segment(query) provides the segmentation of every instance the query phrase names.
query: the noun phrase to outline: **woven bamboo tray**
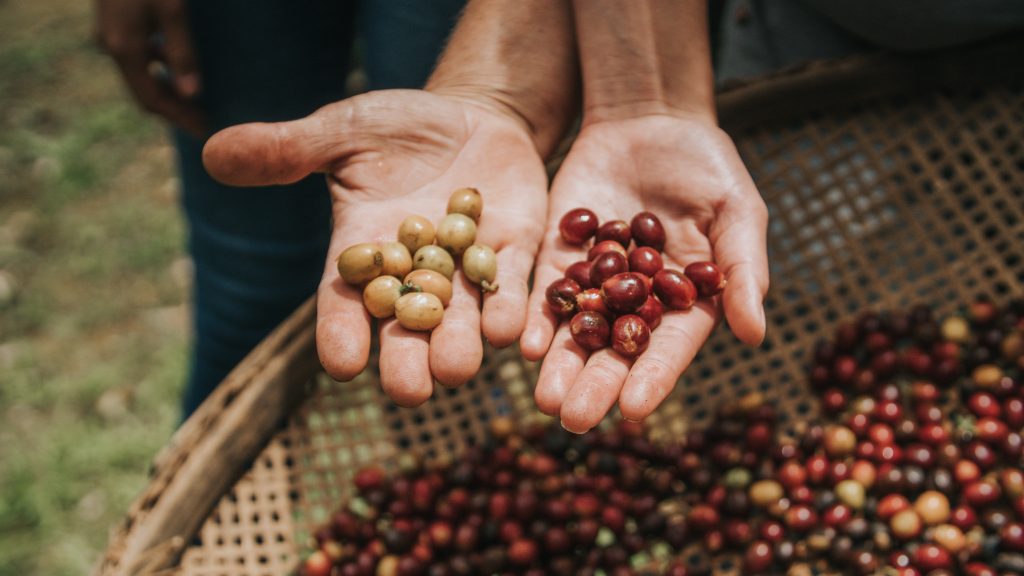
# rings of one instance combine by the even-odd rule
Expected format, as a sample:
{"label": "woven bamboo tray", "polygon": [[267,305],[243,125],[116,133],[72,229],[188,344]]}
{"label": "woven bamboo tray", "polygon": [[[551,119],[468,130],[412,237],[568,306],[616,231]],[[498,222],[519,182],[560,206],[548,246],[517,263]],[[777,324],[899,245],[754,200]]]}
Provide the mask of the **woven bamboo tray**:
{"label": "woven bamboo tray", "polygon": [[[1017,37],[952,53],[906,56],[879,55],[812,65],[723,91],[719,98],[723,126],[732,134],[771,211],[770,248],[773,288],[767,302],[769,336],[760,351],[741,347],[726,329],[717,330],[666,404],[651,418],[658,434],[669,438],[704,422],[717,404],[752,390],[763,391],[789,424],[815,415],[816,407],[804,385],[804,355],[839,319],[865,309],[883,309],[923,301],[946,313],[979,294],[1001,301],[1021,293],[1024,282],[1024,87],[1024,38]],[[430,401],[416,410],[396,409],[379,389],[377,373],[371,369],[349,383],[334,383],[318,369],[313,336],[314,306],[308,302],[260,345],[227,379],[154,460],[151,483],[131,507],[96,569],[96,574],[283,575],[295,568],[312,531],[348,495],[350,474],[371,461],[393,466],[398,454],[413,450],[428,459],[450,458],[483,433],[485,424],[495,413],[535,419],[531,390],[537,367],[522,361],[515,350],[489,350],[480,376],[458,390],[438,389]]]}

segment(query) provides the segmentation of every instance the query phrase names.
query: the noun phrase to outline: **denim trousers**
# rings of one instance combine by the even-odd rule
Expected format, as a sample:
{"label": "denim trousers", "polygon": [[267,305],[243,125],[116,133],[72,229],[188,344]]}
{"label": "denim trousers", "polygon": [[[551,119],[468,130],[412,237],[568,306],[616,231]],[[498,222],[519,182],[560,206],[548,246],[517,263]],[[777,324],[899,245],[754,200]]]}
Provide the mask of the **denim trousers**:
{"label": "denim trousers", "polygon": [[[359,53],[371,89],[420,87],[425,82],[461,9],[463,0],[259,0],[218,0],[189,3],[190,27],[202,77],[202,92],[198,100],[212,132],[228,126],[252,121],[278,121],[302,118],[325,104],[345,98],[345,80],[355,55]],[[188,249],[194,265],[193,305],[193,337],[189,375],[182,403],[182,417],[187,417],[254,346],[316,290],[323,268],[331,227],[330,202],[324,178],[315,174],[293,185],[258,188],[232,188],[213,181],[200,161],[204,141],[178,131],[174,133],[188,233]]]}

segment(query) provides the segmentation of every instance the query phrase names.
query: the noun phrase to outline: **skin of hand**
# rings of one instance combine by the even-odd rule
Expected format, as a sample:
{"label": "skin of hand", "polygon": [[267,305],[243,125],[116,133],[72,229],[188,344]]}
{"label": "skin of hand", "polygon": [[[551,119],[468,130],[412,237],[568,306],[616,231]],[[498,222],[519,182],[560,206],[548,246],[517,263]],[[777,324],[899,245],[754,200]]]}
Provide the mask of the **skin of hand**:
{"label": "skin of hand", "polygon": [[[762,302],[769,286],[766,241],[767,209],[731,141],[716,125],[703,3],[662,0],[577,0],[574,4],[584,89],[584,124],[552,185],[548,223],[536,269],[527,325],[520,344],[526,359],[544,359],[534,397],[540,409],[549,415],[559,415],[565,429],[581,433],[596,426],[617,401],[624,419],[643,420],[665,399],[718,322],[722,308],[733,332],[745,343],[759,345],[766,330]],[[635,213],[646,210],[658,215],[666,230],[665,267],[681,270],[691,261],[714,260],[725,272],[728,282],[725,292],[713,302],[701,301],[688,311],[666,311],[660,326],[652,332],[649,348],[633,362],[608,349],[590,354],[573,342],[567,324],[560,325],[546,305],[545,289],[573,263],[586,258],[586,249],[562,242],[557,224],[564,213],[579,206],[592,209],[602,222],[615,219],[630,220]]]}
{"label": "skin of hand", "polygon": [[[97,0],[97,35],[100,43],[116,62],[129,88],[140,105],[193,135],[200,136],[206,133],[202,116],[193,100],[200,90],[200,78],[189,32],[185,0]],[[151,65],[155,62],[164,64],[174,82],[169,83],[150,73]],[[163,40],[158,47],[154,41],[158,35]]]}
{"label": "skin of hand", "polygon": [[332,104],[302,120],[277,124],[248,124],[230,128],[212,136],[204,151],[204,162],[214,178],[233,185],[248,186],[291,183],[313,172],[326,172],[332,198],[334,228],[322,282],[318,290],[316,335],[320,359],[329,375],[339,380],[349,380],[365,369],[371,344],[371,318],[362,304],[362,287],[347,285],[339,275],[334,261],[344,248],[363,241],[394,241],[401,221],[417,213],[436,223],[444,216],[449,194],[459,187],[477,187],[485,199],[476,242],[489,245],[497,251],[499,290],[482,296],[479,287],[470,283],[458,269],[453,279],[453,296],[440,325],[430,333],[406,331],[393,318],[379,322],[381,386],[398,405],[415,406],[427,400],[433,391],[433,377],[448,387],[464,383],[476,373],[482,362],[481,332],[496,347],[512,344],[523,330],[528,292],[527,282],[545,222],[547,177],[540,157],[525,127],[498,108],[484,106],[456,97],[415,90],[395,90],[369,93]]}
{"label": "skin of hand", "polygon": [[525,357],[532,360],[544,358],[535,394],[538,407],[547,414],[559,415],[566,429],[580,433],[596,426],[617,401],[624,418],[641,421],[663,401],[717,324],[720,303],[701,300],[689,311],[666,311],[660,326],[652,332],[649,349],[632,363],[608,348],[589,355],[572,340],[567,324],[558,325],[546,304],[544,289],[576,261],[586,259],[586,248],[566,244],[558,233],[558,221],[565,212],[582,205],[593,209],[602,222],[619,218],[628,221],[635,213],[646,210],[658,215],[666,229],[665,267],[682,270],[689,262],[715,260],[727,275],[728,283],[721,300],[732,331],[743,341],[754,346],[764,340],[765,320],[762,305],[768,278],[765,244],[767,210],[728,136],[718,128],[702,119],[656,115],[589,124],[582,130],[552,185],[548,224],[535,275],[535,289],[530,298],[528,326],[520,344]]}
{"label": "skin of hand", "polygon": [[331,104],[302,120],[276,124],[248,124],[230,128],[212,136],[204,150],[204,162],[211,175],[225,183],[246,186],[290,183],[316,172],[326,173],[333,202],[333,233],[317,300],[317,347],[325,371],[338,380],[352,379],[366,367],[370,348],[371,320],[362,303],[362,289],[343,283],[334,264],[341,250],[355,243],[394,240],[401,221],[416,213],[436,223],[444,216],[450,192],[465,186],[477,187],[485,200],[476,240],[496,250],[498,291],[484,295],[457,270],[453,280],[453,296],[440,325],[430,333],[406,331],[393,319],[380,322],[380,376],[383,389],[400,406],[416,406],[430,397],[434,378],[448,386],[460,385],[478,372],[483,356],[481,333],[496,347],[512,345],[525,327],[529,277],[546,220],[548,178],[542,161],[568,128],[578,99],[578,74],[570,6],[567,1],[533,0],[470,0],[426,89],[373,92]]}

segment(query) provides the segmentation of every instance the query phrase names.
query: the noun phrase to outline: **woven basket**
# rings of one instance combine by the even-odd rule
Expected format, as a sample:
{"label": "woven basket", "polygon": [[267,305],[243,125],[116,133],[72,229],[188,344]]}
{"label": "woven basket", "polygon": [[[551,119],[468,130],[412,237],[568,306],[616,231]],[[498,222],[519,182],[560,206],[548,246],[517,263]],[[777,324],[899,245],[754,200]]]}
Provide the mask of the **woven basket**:
{"label": "woven basket", "polygon": [[[943,313],[980,294],[999,301],[1020,293],[1024,280],[1024,87],[1024,38],[1017,37],[960,51],[907,57],[879,55],[811,65],[723,91],[719,99],[723,126],[732,134],[771,211],[770,247],[773,289],[767,302],[769,337],[760,351],[741,347],[726,329],[717,330],[664,406],[650,419],[657,434],[668,437],[704,422],[717,404],[751,390],[763,391],[789,424],[814,416],[816,406],[804,384],[805,352],[840,319],[861,310],[929,303]],[[522,361],[515,350],[489,350],[478,378],[457,390],[437,389],[434,398],[416,410],[396,409],[383,394],[372,368],[348,384],[333,382],[319,370],[313,338],[314,306],[308,302],[261,344],[226,380],[154,460],[151,484],[131,507],[96,570],[96,574],[283,575],[295,568],[314,528],[348,495],[350,474],[371,461],[393,467],[398,454],[413,450],[428,459],[450,458],[483,433],[485,423],[496,413],[534,419],[532,388],[536,367]]]}

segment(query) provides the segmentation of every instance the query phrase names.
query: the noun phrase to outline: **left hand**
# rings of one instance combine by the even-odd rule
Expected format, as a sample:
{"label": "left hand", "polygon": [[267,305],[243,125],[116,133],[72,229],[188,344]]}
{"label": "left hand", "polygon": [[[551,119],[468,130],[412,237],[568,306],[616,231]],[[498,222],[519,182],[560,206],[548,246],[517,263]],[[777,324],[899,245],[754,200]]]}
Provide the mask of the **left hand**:
{"label": "left hand", "polygon": [[[732,331],[744,342],[757,346],[765,336],[765,319],[762,302],[769,286],[766,247],[767,209],[729,137],[706,118],[664,113],[606,120],[585,124],[553,183],[548,214],[548,226],[535,271],[534,289],[530,297],[527,325],[521,341],[522,353],[529,359],[544,359],[535,394],[538,407],[547,414],[558,414],[567,430],[581,433],[596,426],[617,401],[624,419],[643,420],[667,397],[718,321],[720,300]],[[728,284],[722,296],[713,301],[701,300],[689,311],[666,311],[661,324],[652,334],[648,350],[633,362],[608,349],[589,354],[573,342],[567,324],[560,326],[546,305],[545,290],[572,263],[585,259],[586,248],[569,245],[560,239],[558,223],[563,214],[576,207],[590,208],[603,222],[615,219],[630,220],[635,213],[648,209],[659,217],[666,228],[665,267],[682,270],[686,264],[700,260],[714,260],[727,276]]]}
{"label": "left hand", "polygon": [[332,201],[334,227],[317,302],[317,347],[326,372],[338,380],[349,380],[367,366],[371,339],[371,319],[362,302],[362,288],[344,283],[334,262],[343,249],[356,243],[394,240],[402,219],[416,213],[436,223],[444,216],[449,194],[459,187],[476,186],[485,199],[477,239],[497,251],[499,290],[484,295],[458,269],[453,279],[454,294],[441,324],[430,333],[405,330],[393,318],[379,322],[381,384],[387,394],[401,406],[414,406],[426,401],[434,390],[434,378],[449,386],[461,385],[479,370],[483,354],[481,332],[494,346],[508,346],[518,338],[526,321],[527,284],[545,219],[547,177],[542,162],[523,123],[516,120],[506,107],[422,90],[393,90],[368,93],[328,105],[305,119],[276,124],[250,124],[229,128],[212,137],[204,150],[204,161],[213,176],[225,183],[247,186],[291,183],[317,171],[327,174]]}

